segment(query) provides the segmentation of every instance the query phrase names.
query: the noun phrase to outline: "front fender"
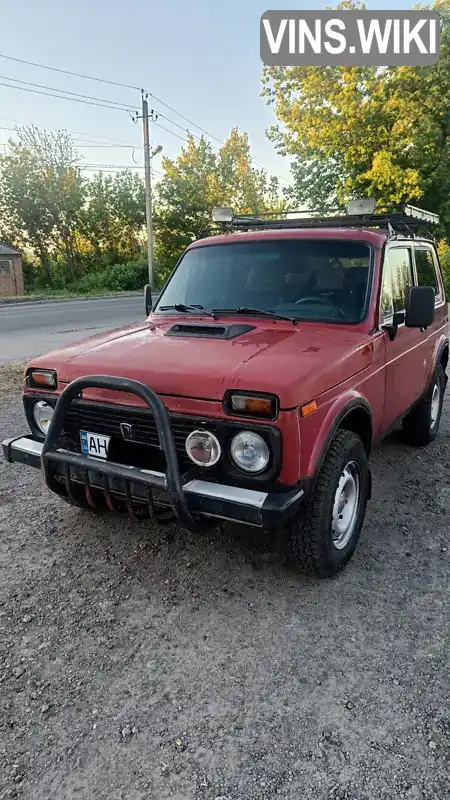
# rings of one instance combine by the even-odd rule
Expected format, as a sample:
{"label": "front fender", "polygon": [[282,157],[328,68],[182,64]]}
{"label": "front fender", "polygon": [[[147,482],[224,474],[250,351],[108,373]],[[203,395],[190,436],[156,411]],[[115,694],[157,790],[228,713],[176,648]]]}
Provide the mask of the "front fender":
{"label": "front fender", "polygon": [[[366,398],[352,388],[318,409],[316,413],[302,420],[301,424],[302,430],[301,441],[305,443],[305,448],[302,447],[302,475],[314,477],[320,469],[325,456],[336,431],[345,418],[350,413],[356,409],[359,409],[368,416],[368,421],[372,424],[370,406]],[[312,447],[308,447],[308,441],[311,441]],[[311,423],[314,419],[314,429]],[[308,433],[312,434],[311,439]]]}

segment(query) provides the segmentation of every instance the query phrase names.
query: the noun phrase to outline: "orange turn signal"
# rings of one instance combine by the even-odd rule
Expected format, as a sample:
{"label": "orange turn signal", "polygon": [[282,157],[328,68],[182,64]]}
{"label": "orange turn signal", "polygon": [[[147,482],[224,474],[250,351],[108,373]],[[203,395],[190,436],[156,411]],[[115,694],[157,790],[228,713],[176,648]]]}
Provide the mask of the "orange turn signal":
{"label": "orange turn signal", "polygon": [[30,388],[34,388],[57,389],[57,379],[56,372],[52,370],[32,370],[28,374],[28,384]]}
{"label": "orange turn signal", "polygon": [[224,401],[225,410],[231,414],[271,419],[276,418],[278,411],[278,402],[276,396],[266,395],[250,394],[234,392],[231,391],[226,393]]}
{"label": "orange turn signal", "polygon": [[300,407],[301,416],[306,417],[314,413],[317,409],[317,404],[315,400],[314,400]]}
{"label": "orange turn signal", "polygon": [[235,411],[243,411],[247,413],[269,416],[271,415],[272,404],[270,399],[253,397],[239,396],[234,396],[231,401],[232,409]]}

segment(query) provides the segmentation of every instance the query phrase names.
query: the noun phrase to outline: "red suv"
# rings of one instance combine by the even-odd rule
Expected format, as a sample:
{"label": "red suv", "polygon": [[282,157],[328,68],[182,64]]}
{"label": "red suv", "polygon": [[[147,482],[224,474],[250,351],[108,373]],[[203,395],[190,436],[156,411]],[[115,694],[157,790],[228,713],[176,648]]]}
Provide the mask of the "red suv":
{"label": "red suv", "polygon": [[447,307],[436,247],[427,229],[439,221],[436,216],[410,206],[381,216],[361,201],[349,216],[278,219],[233,217],[231,209],[215,210],[223,231],[194,242],[185,252],[153,308],[146,288],[146,319],[140,324],[104,333],[34,360],[27,366],[23,401],[31,434],[3,442],[5,458],[41,468],[48,487],[74,505],[128,512],[139,519],[151,516],[163,521],[174,515],[182,525],[194,530],[223,519],[261,527],[284,526],[295,562],[323,577],[334,575],[351,559],[360,535],[371,485],[368,457],[374,442],[400,421],[408,443],[424,446],[434,439],[439,429],[449,352]]}

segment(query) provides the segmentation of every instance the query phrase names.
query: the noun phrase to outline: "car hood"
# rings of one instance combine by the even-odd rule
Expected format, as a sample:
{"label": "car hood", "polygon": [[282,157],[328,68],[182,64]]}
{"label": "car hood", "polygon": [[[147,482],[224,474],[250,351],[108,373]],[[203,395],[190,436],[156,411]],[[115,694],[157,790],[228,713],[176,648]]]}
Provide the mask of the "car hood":
{"label": "car hood", "polygon": [[[93,374],[128,377],[140,381],[154,389],[159,394],[221,401],[227,389],[270,392],[279,395],[281,408],[292,408],[317,396],[368,367],[372,363],[373,353],[366,331],[335,325],[301,323],[294,325],[280,321],[251,319],[252,329],[231,339],[224,339],[166,335],[174,321],[155,324],[150,321],[103,333],[34,360],[33,366],[57,369],[59,383],[66,383],[78,377]],[[236,317],[227,321],[221,319],[220,324],[236,324]]]}

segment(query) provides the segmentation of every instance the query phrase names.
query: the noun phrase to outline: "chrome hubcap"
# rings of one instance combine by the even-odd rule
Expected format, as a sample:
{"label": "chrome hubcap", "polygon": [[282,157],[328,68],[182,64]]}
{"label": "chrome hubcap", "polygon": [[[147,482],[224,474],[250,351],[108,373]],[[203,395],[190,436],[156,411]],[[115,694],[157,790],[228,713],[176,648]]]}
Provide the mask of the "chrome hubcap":
{"label": "chrome hubcap", "polygon": [[360,491],[360,474],[358,466],[353,460],[347,464],[342,471],[337,489],[335,493],[332,516],[332,541],[337,550],[341,550],[345,548],[352,536],[355,526],[358,514]]}
{"label": "chrome hubcap", "polygon": [[431,401],[430,418],[430,427],[433,428],[437,421],[439,413],[440,405],[440,387],[438,382],[436,382],[433,389],[432,397]]}

